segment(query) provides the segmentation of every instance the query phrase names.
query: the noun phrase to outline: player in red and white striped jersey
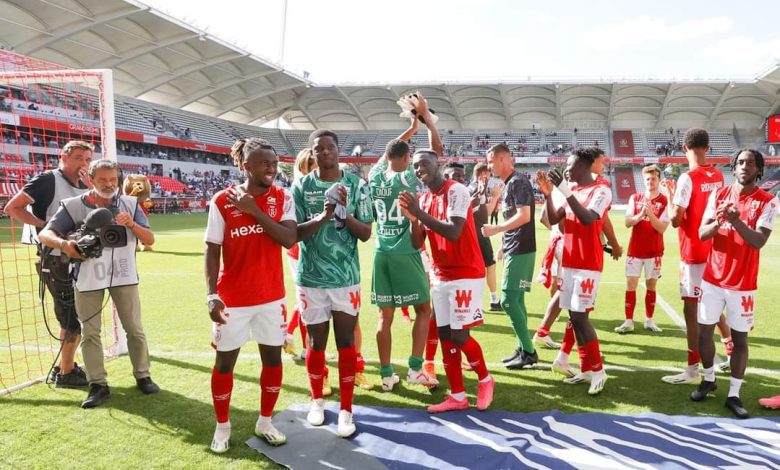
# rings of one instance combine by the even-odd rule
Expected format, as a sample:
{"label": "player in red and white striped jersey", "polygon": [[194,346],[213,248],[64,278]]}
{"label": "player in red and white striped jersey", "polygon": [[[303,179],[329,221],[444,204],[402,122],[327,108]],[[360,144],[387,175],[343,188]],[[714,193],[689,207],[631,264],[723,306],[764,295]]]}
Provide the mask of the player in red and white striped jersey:
{"label": "player in red and white striped jersey", "polygon": [[[677,184],[670,180],[665,180],[661,187],[661,191],[671,203],[669,207],[672,226],[678,228],[680,247],[680,291],[684,306],[688,351],[688,367],[681,373],[662,377],[663,381],[674,384],[684,384],[695,383],[699,381],[698,367],[700,356],[698,345],[697,316],[698,305],[701,295],[701,282],[707,257],[711,247],[711,241],[701,241],[698,232],[709,194],[723,186],[723,177],[719,169],[706,163],[706,155],[709,150],[709,135],[705,129],[692,128],[685,132],[684,147],[690,170],[679,177]],[[721,326],[721,335],[726,345],[730,338],[727,324],[723,320]]]}
{"label": "player in red and white striped jersey", "polygon": [[284,341],[286,324],[285,294],[281,247],[289,248],[295,243],[297,226],[293,200],[288,191],[272,184],[277,173],[278,158],[272,146],[261,138],[240,139],[231,149],[234,161],[247,177],[244,183],[219,192],[212,198],[206,232],[206,278],[208,286],[208,311],[214,326],[212,344],[216,350],[216,359],[211,381],[212,396],[217,424],[210,450],[219,453],[229,450],[230,431],[229,408],[233,384],[233,371],[241,346],[251,338],[258,343],[262,363],[260,413],[254,432],[274,446],[286,443],[286,437],[273,426],[271,419],[282,383],[281,349]]}
{"label": "player in red and white striped jersey", "polygon": [[698,312],[698,332],[704,377],[697,389],[691,395],[691,400],[700,401],[717,388],[713,361],[715,352],[713,341],[714,328],[725,308],[734,343],[731,361],[731,380],[726,405],[737,417],[743,419],[748,417],[748,413],[742,405],[739,394],[746,367],[748,355],[748,332],[753,328],[760,250],[766,243],[771,233],[778,208],[778,198],[757,187],[757,182],[762,176],[764,165],[763,155],[758,150],[742,149],[735,154],[732,166],[736,179],[735,183],[712,192],[709,197],[699,232],[702,241],[712,240],[711,248],[704,271],[702,285],[702,298]]}
{"label": "player in red and white striped jersey", "polygon": [[633,316],[636,303],[636,292],[640,275],[644,269],[646,283],[644,327],[654,332],[662,332],[653,320],[655,306],[657,281],[661,275],[662,260],[664,249],[663,234],[670,223],[667,208],[668,200],[659,190],[661,171],[657,165],[647,165],[642,171],[646,189],[645,193],[635,193],[629,199],[626,211],[625,227],[632,228],[626,264],[627,289],[625,295],[625,322],[614,330],[618,333],[627,333],[634,330]]}
{"label": "player in red and white striped jersey", "polygon": [[[561,308],[569,310],[571,324],[583,350],[581,372],[564,382],[572,384],[590,382],[589,394],[594,395],[602,391],[607,378],[603,367],[597,335],[588,317],[588,313],[593,309],[603,266],[603,252],[600,238],[605,214],[611,202],[612,196],[610,188],[593,179],[591,168],[597,155],[595,148],[578,148],[569,157],[565,172],[575,185],[572,189],[557,169],[545,174],[541,171],[537,172],[537,180],[540,190],[545,197],[549,222],[555,224],[564,219],[564,248],[562,262],[560,301]],[[566,197],[566,207],[554,207],[552,200],[553,186]]]}

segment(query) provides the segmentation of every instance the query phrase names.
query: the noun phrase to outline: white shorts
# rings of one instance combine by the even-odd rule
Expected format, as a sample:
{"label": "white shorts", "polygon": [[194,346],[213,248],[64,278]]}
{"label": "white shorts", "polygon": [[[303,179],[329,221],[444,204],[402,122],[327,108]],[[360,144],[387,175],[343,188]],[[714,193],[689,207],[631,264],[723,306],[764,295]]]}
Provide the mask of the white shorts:
{"label": "white shorts", "polygon": [[701,284],[706,263],[696,264],[688,264],[681,261],[680,264],[680,295],[683,300],[695,300],[698,302],[701,298]]}
{"label": "white shorts", "polygon": [[450,281],[445,281],[432,277],[431,295],[437,326],[448,326],[454,330],[468,329],[483,323],[483,311],[482,307],[485,278],[473,279],[462,279]]}
{"label": "white shorts", "polygon": [[651,258],[644,258],[626,257],[626,268],[625,273],[627,277],[640,277],[644,270],[645,279],[657,279],[661,278],[662,256]]}
{"label": "white shorts", "polygon": [[698,308],[697,320],[699,324],[710,325],[717,324],[725,307],[727,313],[726,318],[729,326],[736,331],[749,332],[754,327],[754,304],[756,291],[737,291],[724,289],[702,280],[701,288],[702,296]]}
{"label": "white shorts", "polygon": [[344,312],[352,316],[357,316],[360,310],[361,302],[361,292],[360,285],[358,284],[350,287],[334,288],[317,288],[300,286],[298,292],[298,306],[300,310],[301,320],[307,325],[324,323],[329,321],[332,316],[332,311],[339,311]]}
{"label": "white shorts", "polygon": [[218,351],[230,351],[241,348],[250,338],[260,344],[270,346],[281,346],[284,342],[287,327],[285,299],[279,300],[259,305],[244,307],[227,307],[224,312],[228,322],[223,325],[212,323],[212,346]]}
{"label": "white shorts", "polygon": [[602,273],[598,271],[587,270],[571,268],[562,268],[561,282],[560,293],[560,308],[576,312],[587,312],[594,309],[599,284]]}

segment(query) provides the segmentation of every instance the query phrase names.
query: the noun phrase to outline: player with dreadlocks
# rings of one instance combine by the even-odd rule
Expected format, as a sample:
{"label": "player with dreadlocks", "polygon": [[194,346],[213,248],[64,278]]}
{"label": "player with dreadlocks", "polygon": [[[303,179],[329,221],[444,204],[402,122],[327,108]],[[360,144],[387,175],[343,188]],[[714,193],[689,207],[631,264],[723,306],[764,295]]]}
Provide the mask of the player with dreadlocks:
{"label": "player with dreadlocks", "polygon": [[763,155],[755,149],[742,149],[735,153],[731,164],[736,181],[731,185],[715,190],[710,194],[699,230],[699,237],[703,241],[712,239],[712,246],[708,256],[701,285],[702,296],[698,311],[698,340],[704,376],[698,387],[690,396],[693,401],[700,401],[717,388],[715,378],[713,333],[724,309],[734,344],[730,362],[731,370],[730,386],[725,405],[737,418],[744,419],[749,416],[739,397],[748,358],[748,333],[753,327],[759,265],[759,251],[766,243],[771,233],[778,208],[778,198],[756,186],[765,169]]}
{"label": "player with dreadlocks", "polygon": [[288,191],[272,184],[277,174],[278,158],[276,152],[268,142],[258,137],[238,140],[231,150],[234,162],[247,178],[241,185],[234,185],[215,194],[211,202],[206,233],[205,271],[208,288],[208,311],[213,324],[213,346],[216,350],[216,359],[211,381],[212,395],[217,424],[211,447],[212,452],[220,453],[228,451],[231,431],[229,407],[233,384],[233,371],[240,349],[250,337],[258,343],[262,366],[259,382],[261,387],[260,412],[254,432],[273,446],[286,443],[286,436],[273,426],[271,419],[282,383],[281,349],[285,338],[286,317],[285,296],[281,247],[290,248],[297,240],[297,227],[293,199]]}

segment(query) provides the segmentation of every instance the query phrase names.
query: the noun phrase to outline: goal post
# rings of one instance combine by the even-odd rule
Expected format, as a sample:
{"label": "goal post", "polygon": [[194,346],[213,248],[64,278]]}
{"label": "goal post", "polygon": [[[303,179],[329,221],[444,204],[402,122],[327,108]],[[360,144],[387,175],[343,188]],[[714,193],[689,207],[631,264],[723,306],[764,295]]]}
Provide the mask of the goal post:
{"label": "goal post", "polygon": [[[59,325],[56,320],[50,294],[46,289],[42,305],[39,294],[39,280],[35,266],[38,256],[34,239],[23,241],[25,230],[19,222],[10,219],[1,209],[35,174],[57,167],[61,147],[69,140],[83,140],[95,145],[94,158],[117,160],[116,130],[112,71],[107,69],[91,70],[74,70],[0,49],[0,201],[0,348],[0,396],[44,380],[59,350]],[[103,314],[103,340],[107,358],[126,352],[126,337],[114,308],[105,308]],[[27,233],[36,233],[28,228]]]}

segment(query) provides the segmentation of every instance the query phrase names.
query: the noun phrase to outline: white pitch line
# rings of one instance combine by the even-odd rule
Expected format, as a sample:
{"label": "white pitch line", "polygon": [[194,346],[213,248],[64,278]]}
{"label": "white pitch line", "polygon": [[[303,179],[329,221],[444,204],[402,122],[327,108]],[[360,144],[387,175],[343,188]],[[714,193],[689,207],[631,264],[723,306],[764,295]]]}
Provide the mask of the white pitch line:
{"label": "white pitch line", "polygon": [[667,302],[663,298],[660,294],[656,293],[656,301],[678,327],[685,332],[686,330],[686,324],[684,318],[680,316],[672,306]]}
{"label": "white pitch line", "polygon": [[[667,302],[663,298],[660,294],[656,293],[656,303],[661,306],[661,307],[672,320],[681,330],[687,334],[687,329],[685,319],[677,313],[677,311]],[[717,366],[720,364],[727,363],[726,359],[721,356],[716,352],[714,360],[714,365]]]}

